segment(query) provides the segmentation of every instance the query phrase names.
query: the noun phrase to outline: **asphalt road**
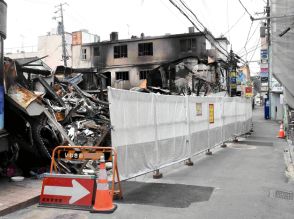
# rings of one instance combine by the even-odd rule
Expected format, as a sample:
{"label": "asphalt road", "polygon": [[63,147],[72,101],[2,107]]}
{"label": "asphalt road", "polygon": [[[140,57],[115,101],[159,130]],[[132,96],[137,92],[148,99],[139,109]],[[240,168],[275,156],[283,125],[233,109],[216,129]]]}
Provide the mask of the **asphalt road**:
{"label": "asphalt road", "polygon": [[42,208],[35,205],[3,217],[3,218],[48,219],[73,219],[96,218],[149,218],[153,219],[194,218],[219,218],[223,219],[276,218],[294,218],[294,202],[293,197],[294,185],[288,182],[284,172],[285,168],[283,152],[285,141],[275,138],[280,127],[276,122],[262,120],[262,109],[255,109],[254,114],[254,134],[238,144],[231,144],[226,148],[215,149],[212,156],[201,155],[193,159],[195,166],[189,167],[182,164],[178,164],[162,171],[164,175],[163,179],[155,180],[149,175],[138,178],[134,181],[124,183],[124,200],[117,202],[119,208],[112,214],[92,214],[86,211],[69,210],[48,208]]}

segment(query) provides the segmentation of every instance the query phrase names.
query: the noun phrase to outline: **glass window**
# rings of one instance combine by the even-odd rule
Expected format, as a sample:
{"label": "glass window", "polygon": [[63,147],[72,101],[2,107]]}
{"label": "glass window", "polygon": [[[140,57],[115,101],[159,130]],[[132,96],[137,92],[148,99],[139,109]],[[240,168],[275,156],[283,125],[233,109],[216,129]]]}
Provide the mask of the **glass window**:
{"label": "glass window", "polygon": [[129,80],[129,72],[127,71],[123,71],[119,72],[116,72],[116,80],[125,80],[125,81]]}
{"label": "glass window", "polygon": [[128,54],[127,45],[120,45],[118,46],[114,46],[114,58],[127,58],[128,56]]}
{"label": "glass window", "polygon": [[153,43],[139,43],[138,46],[138,56],[153,56]]}

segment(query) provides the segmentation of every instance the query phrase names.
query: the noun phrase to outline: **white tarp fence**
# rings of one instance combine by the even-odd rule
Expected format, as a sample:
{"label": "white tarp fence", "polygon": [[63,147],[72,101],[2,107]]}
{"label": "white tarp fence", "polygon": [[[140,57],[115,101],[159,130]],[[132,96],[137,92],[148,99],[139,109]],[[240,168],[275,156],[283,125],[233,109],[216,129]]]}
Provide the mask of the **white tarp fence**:
{"label": "white tarp fence", "polygon": [[233,138],[234,136],[244,134],[250,131],[252,114],[251,101],[240,97],[203,97],[181,96],[170,96],[135,92],[124,90],[109,88],[108,92],[108,96],[110,104],[110,111],[111,123],[113,127],[112,134],[112,146],[115,147],[118,153],[118,166],[120,173],[121,179],[127,179],[144,174],[187,159],[203,151],[214,147]]}

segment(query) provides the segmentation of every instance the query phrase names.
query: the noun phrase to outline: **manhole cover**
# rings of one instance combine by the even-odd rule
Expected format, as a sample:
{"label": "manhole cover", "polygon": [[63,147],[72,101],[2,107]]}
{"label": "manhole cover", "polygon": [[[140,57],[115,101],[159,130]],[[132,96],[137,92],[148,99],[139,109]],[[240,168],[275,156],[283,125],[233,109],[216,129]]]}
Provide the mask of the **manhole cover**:
{"label": "manhole cover", "polygon": [[293,200],[293,192],[289,192],[281,191],[277,190],[276,192],[275,190],[275,198],[285,199],[286,200]]}
{"label": "manhole cover", "polygon": [[243,144],[234,144],[227,146],[234,149],[245,149],[249,150],[256,149],[256,147],[254,146]]}
{"label": "manhole cover", "polygon": [[289,201],[293,201],[294,199],[294,193],[292,192],[287,191],[275,190],[271,190],[270,192],[270,196],[273,198],[288,200]]}

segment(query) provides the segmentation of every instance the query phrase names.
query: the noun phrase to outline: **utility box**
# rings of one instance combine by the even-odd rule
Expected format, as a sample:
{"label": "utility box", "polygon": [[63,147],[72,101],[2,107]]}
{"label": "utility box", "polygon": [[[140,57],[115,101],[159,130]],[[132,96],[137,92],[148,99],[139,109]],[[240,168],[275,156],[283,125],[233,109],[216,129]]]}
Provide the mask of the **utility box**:
{"label": "utility box", "polygon": [[266,98],[264,104],[264,118],[267,119],[265,120],[270,119],[270,102],[268,98]]}

